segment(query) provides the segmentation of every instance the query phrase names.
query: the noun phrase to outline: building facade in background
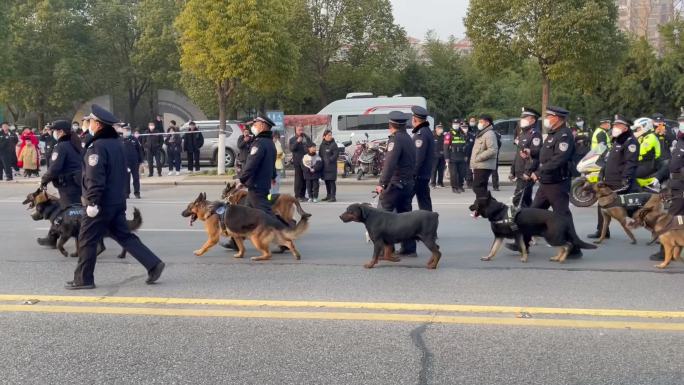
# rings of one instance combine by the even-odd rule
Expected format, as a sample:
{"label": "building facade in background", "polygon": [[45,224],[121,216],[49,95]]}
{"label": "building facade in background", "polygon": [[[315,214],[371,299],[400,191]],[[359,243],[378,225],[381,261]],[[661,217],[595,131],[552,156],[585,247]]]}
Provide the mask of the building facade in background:
{"label": "building facade in background", "polygon": [[659,26],[674,20],[676,13],[676,8],[679,8],[679,1],[667,0],[616,0],[618,8],[618,25],[621,30],[639,37],[645,37],[654,48],[661,54],[664,47],[664,45],[659,33]]}

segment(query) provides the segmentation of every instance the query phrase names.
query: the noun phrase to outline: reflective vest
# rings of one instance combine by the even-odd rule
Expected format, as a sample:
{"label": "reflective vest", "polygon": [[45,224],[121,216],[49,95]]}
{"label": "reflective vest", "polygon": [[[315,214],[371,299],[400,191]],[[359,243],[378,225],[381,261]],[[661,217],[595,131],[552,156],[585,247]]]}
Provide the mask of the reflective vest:
{"label": "reflective vest", "polygon": [[591,150],[594,151],[597,149],[599,144],[598,139],[598,134],[602,132],[605,133],[606,140],[606,144],[607,148],[611,148],[611,138],[608,132],[600,127],[599,127],[594,130],[592,137],[591,144]]}
{"label": "reflective vest", "polygon": [[656,135],[652,132],[649,132],[639,137],[638,140],[640,144],[640,151],[638,161],[647,161],[656,160],[660,158],[661,154],[661,148],[660,143]]}
{"label": "reflective vest", "polygon": [[465,144],[466,142],[465,134],[452,130],[451,140],[451,144]]}

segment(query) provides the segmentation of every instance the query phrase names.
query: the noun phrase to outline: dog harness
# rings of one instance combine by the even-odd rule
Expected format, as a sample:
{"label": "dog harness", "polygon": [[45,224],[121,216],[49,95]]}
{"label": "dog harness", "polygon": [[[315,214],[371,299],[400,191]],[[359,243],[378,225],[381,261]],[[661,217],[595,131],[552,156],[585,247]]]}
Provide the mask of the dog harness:
{"label": "dog harness", "polygon": [[623,207],[629,211],[633,211],[630,215],[637,210],[643,207],[650,198],[651,198],[652,194],[648,193],[635,193],[631,194],[618,195],[616,199],[607,206],[601,206],[601,208],[606,209],[617,207]]}
{"label": "dog harness", "polygon": [[506,212],[506,216],[502,219],[498,221],[493,222],[494,224],[508,227],[510,231],[515,232],[519,229],[515,221],[515,217],[518,215],[518,210],[514,209],[512,206],[508,206],[508,208]]}

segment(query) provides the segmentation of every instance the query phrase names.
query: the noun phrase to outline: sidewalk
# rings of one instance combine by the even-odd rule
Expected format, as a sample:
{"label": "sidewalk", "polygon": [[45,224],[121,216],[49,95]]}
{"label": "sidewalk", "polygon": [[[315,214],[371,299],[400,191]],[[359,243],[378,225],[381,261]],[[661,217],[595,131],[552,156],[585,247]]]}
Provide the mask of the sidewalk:
{"label": "sidewalk", "polygon": [[[141,177],[141,185],[166,186],[181,186],[204,185],[224,185],[226,181],[233,180],[233,176],[221,175],[223,176],[201,174],[197,175],[183,174],[179,176]],[[351,175],[350,177],[344,178],[338,176],[337,183],[338,186],[351,185],[360,185],[375,186],[377,182],[378,178],[374,177],[366,177],[360,181],[356,179],[356,175]],[[38,186],[40,182],[40,178],[33,178],[15,177],[13,182],[1,181],[0,185],[11,183],[33,185]],[[500,186],[509,186],[514,185],[508,179],[509,166],[501,166],[499,170]],[[289,185],[293,185],[293,171],[288,170],[287,177],[281,179],[281,184]],[[445,175],[445,185],[448,185],[448,175]]]}

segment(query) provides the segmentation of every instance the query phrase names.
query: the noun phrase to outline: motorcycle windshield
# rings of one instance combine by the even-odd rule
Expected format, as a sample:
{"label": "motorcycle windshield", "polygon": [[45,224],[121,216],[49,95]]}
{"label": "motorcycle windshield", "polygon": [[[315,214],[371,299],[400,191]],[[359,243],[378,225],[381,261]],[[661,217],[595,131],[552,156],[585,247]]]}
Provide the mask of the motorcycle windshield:
{"label": "motorcycle windshield", "polygon": [[596,149],[591,150],[578,162],[577,167],[577,171],[581,173],[595,171],[601,168],[604,164],[604,154],[606,153],[607,147],[601,143]]}

